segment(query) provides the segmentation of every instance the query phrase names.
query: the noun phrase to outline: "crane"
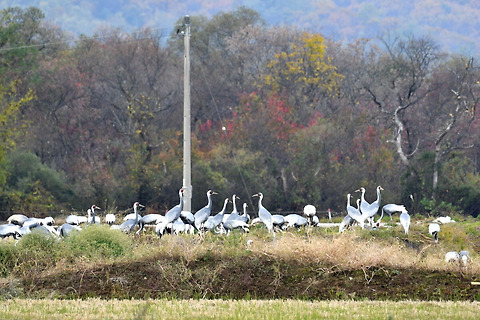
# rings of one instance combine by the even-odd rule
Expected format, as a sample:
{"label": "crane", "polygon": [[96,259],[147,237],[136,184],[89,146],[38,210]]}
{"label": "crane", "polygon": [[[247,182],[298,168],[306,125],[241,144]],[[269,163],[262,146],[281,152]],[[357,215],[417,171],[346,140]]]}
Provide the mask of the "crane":
{"label": "crane", "polygon": [[314,222],[313,219],[316,215],[316,210],[315,206],[308,204],[309,205],[305,205],[303,209],[303,213],[307,218],[309,222],[310,223]]}
{"label": "crane", "polygon": [[21,236],[20,230],[20,226],[15,224],[9,224],[11,223],[7,224],[0,225],[0,238],[4,239],[4,238],[12,236],[14,239],[19,239]]}
{"label": "crane", "polygon": [[445,256],[445,262],[449,263],[452,262],[458,262],[460,258],[460,257],[459,253],[454,251],[449,251],[451,252],[447,252]]}
{"label": "crane", "polygon": [[440,230],[440,225],[436,223],[432,223],[430,224],[429,225],[429,234],[433,236],[434,238],[435,243],[438,243],[438,233]]}
{"label": "crane", "polygon": [[140,219],[140,215],[138,213],[139,208],[142,207],[146,207],[138,202],[133,203],[133,209],[135,214],[135,218],[133,219],[129,219],[124,222],[120,225],[112,225],[111,228],[114,229],[123,231],[127,233],[128,233],[132,232],[135,228],[137,224],[139,224]]}
{"label": "crane", "polygon": [[64,223],[59,227],[57,231],[61,237],[65,237],[67,236],[74,231],[78,231],[82,230],[79,226],[68,224],[70,223]]}
{"label": "crane", "polygon": [[211,214],[212,206],[212,201],[211,196],[218,193],[211,190],[208,190],[206,194],[207,196],[207,205],[206,205],[195,213],[194,216],[194,221],[195,227],[198,231],[199,230],[201,229],[202,225],[208,218]]}
{"label": "crane", "polygon": [[94,205],[92,205],[90,209],[87,210],[87,221],[89,224],[94,223],[99,223],[101,222],[100,217],[96,217],[95,212],[96,209],[100,210],[100,208],[98,206]]}
{"label": "crane", "polygon": [[263,193],[259,192],[251,196],[254,197],[259,197],[258,207],[259,207],[258,215],[263,224],[267,227],[268,233],[273,232],[273,236],[275,237],[275,233],[273,227],[272,216],[270,212],[264,207],[263,208],[262,201],[264,196]]}
{"label": "crane", "polygon": [[105,218],[105,222],[110,225],[113,225],[115,223],[116,219],[116,218],[115,214],[111,213],[107,213],[109,214],[106,214]]}
{"label": "crane", "polygon": [[344,218],[340,224],[339,229],[339,233],[342,233],[354,223],[355,221],[348,213]]}
{"label": "crane", "polygon": [[24,222],[29,218],[25,215],[21,214],[13,214],[15,215],[11,215],[7,220],[7,221],[9,224],[13,224],[21,226],[23,226]]}
{"label": "crane", "polygon": [[180,190],[179,188],[179,204],[175,206],[166,212],[164,219],[159,223],[156,226],[156,232],[158,236],[162,236],[163,235],[168,224],[172,223],[177,219],[179,218],[183,209],[184,202],[183,201],[185,189],[181,188]]}
{"label": "crane", "polygon": [[[359,223],[362,229],[364,228],[364,222],[365,218],[364,217],[361,213],[359,209],[354,207],[350,205],[350,198],[352,197],[351,194],[347,194],[347,202],[346,209],[349,216],[353,219]],[[359,198],[357,201],[357,205],[358,205],[360,209],[361,206],[361,201]]]}
{"label": "crane", "polygon": [[248,223],[249,220],[250,222],[250,216],[247,211],[247,207],[248,207],[247,203],[243,203],[243,214],[239,216],[244,220],[244,221]]}
{"label": "crane", "polygon": [[361,196],[360,211],[365,220],[369,220],[371,225],[373,226],[373,216],[378,212],[381,202],[381,191],[384,190],[380,185],[376,189],[377,195],[377,199],[373,202],[370,204],[366,201],[364,196],[365,194],[365,188],[361,187],[360,189],[356,190],[356,192],[361,192]]}
{"label": "crane", "polygon": [[236,202],[237,199],[241,199],[236,195],[234,194],[232,197],[232,201],[231,201],[233,205],[232,212],[229,214],[225,214],[223,219],[223,223],[224,223],[229,219],[239,219],[240,217],[239,213],[237,209]]}
{"label": "crane", "polygon": [[291,227],[297,227],[297,228],[305,225],[308,223],[308,219],[301,216],[297,214],[289,214],[284,217],[284,219],[285,223],[282,228],[285,230]]}
{"label": "crane", "polygon": [[409,232],[410,218],[410,214],[409,216],[408,212],[402,212],[400,216],[400,222],[404,229],[406,235],[407,233],[407,236]]}
{"label": "crane", "polygon": [[459,256],[460,260],[464,267],[465,266],[466,266],[469,261],[470,263],[470,255],[469,251],[468,251],[463,250],[459,252]]}
{"label": "crane", "polygon": [[241,228],[242,229],[246,232],[248,233],[249,231],[248,224],[244,221],[240,219],[230,218],[225,222],[224,221],[223,226],[227,231],[227,235],[230,234],[230,233],[232,230]]}
{"label": "crane", "polygon": [[390,221],[392,221],[392,214],[399,212],[402,213],[407,212],[407,211],[404,205],[392,204],[387,204],[382,207],[382,213],[385,213],[389,215],[390,217]]}
{"label": "crane", "polygon": [[210,231],[215,229],[216,228],[222,223],[226,208],[227,205],[230,201],[229,197],[224,200],[224,204],[221,211],[214,216],[212,216],[208,217],[208,218],[203,225],[202,229],[206,231]]}

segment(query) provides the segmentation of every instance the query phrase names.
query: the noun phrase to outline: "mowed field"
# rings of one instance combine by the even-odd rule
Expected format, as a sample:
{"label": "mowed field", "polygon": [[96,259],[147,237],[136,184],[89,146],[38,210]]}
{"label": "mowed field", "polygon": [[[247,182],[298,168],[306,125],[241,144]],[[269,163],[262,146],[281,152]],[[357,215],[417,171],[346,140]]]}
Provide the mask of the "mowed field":
{"label": "mowed field", "polygon": [[184,300],[104,300],[98,299],[76,300],[35,300],[15,299],[0,302],[0,314],[4,320],[32,319],[30,320],[43,319],[55,320],[66,319],[92,320],[103,319],[253,319],[413,319],[478,319],[480,311],[480,302],[456,302],[384,301],[361,301],[343,300],[319,301],[283,300],[198,300],[194,299]]}
{"label": "mowed field", "polygon": [[[480,312],[480,264],[478,260],[480,245],[480,222],[472,218],[441,226],[437,244],[428,233],[429,218],[413,218],[409,236],[405,235],[397,219],[378,230],[363,230],[358,227],[339,234],[337,228],[317,228],[309,227],[279,232],[274,237],[261,226],[252,227],[250,233],[234,232],[229,235],[169,235],[159,238],[151,231],[138,235],[127,235],[106,226],[90,226],[66,239],[50,239],[37,234],[30,234],[18,242],[7,240],[0,243],[0,319],[9,319],[284,319],[478,319]],[[445,252],[469,250],[472,257],[467,266],[445,262]]]}

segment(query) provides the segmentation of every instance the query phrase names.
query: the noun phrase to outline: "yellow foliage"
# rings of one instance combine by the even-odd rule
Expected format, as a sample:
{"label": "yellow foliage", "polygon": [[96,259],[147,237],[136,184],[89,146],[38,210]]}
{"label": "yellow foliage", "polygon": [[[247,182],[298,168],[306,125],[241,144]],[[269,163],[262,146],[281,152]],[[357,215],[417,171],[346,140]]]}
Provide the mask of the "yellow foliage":
{"label": "yellow foliage", "polygon": [[15,147],[15,142],[12,137],[25,127],[13,124],[19,119],[17,117],[22,106],[33,100],[36,97],[31,89],[24,97],[18,97],[17,89],[18,81],[13,81],[5,85],[0,84],[0,153],[3,154],[5,150],[11,149]]}
{"label": "yellow foliage", "polygon": [[343,76],[336,72],[336,67],[331,64],[331,59],[326,56],[326,46],[324,42],[324,38],[319,34],[310,34],[304,33],[299,44],[291,43],[291,53],[283,52],[276,54],[274,59],[268,65],[269,72],[263,78],[266,85],[271,86],[273,90],[287,89],[292,90],[293,85],[298,85],[310,89],[320,89],[331,94],[335,93],[338,88],[338,85]]}

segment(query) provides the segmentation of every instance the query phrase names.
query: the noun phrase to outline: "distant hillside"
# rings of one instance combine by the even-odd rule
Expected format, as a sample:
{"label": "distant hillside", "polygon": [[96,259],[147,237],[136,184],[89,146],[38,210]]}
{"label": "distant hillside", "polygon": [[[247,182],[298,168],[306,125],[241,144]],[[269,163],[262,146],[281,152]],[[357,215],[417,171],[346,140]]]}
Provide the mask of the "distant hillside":
{"label": "distant hillside", "polygon": [[161,28],[167,33],[173,28],[175,21],[185,15],[202,15],[210,17],[219,12],[226,12],[234,10],[241,4],[258,11],[270,25],[286,24],[321,32],[328,37],[340,40],[349,40],[360,37],[371,38],[386,30],[395,30],[401,33],[405,32],[431,36],[445,51],[477,56],[480,48],[480,0],[407,0],[399,1],[349,0],[337,0],[325,1],[311,0],[291,1],[287,0],[265,1],[245,0],[219,1],[203,0],[181,1],[132,0],[118,1],[109,0],[99,1],[89,0],[75,1],[53,0],[46,1],[36,0],[0,0],[0,7],[17,6],[24,7],[35,6],[43,10],[48,20],[57,24],[62,28],[76,34],[92,35],[97,28],[108,25],[121,28],[128,32],[147,26]]}

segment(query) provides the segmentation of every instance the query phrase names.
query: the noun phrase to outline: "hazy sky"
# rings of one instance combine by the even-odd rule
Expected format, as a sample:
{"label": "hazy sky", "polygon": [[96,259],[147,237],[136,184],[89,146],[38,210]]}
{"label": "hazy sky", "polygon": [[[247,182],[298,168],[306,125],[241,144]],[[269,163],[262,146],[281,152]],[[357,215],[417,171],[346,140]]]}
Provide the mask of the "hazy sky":
{"label": "hazy sky", "polygon": [[99,28],[103,26],[119,27],[128,33],[147,26],[164,30],[166,34],[172,30],[176,21],[186,15],[203,15],[209,17],[221,11],[226,12],[234,10],[239,6],[244,5],[257,11],[270,25],[287,24],[317,32],[321,32],[324,36],[338,40],[350,40],[360,37],[375,37],[382,31],[391,30],[432,37],[445,51],[477,56],[480,51],[480,0],[319,0],[263,0],[248,0],[244,1],[230,0],[193,0],[189,1],[173,0],[0,0],[0,8],[15,6],[25,7],[34,6],[39,8],[46,14],[46,19],[77,35],[82,33],[91,36]]}

